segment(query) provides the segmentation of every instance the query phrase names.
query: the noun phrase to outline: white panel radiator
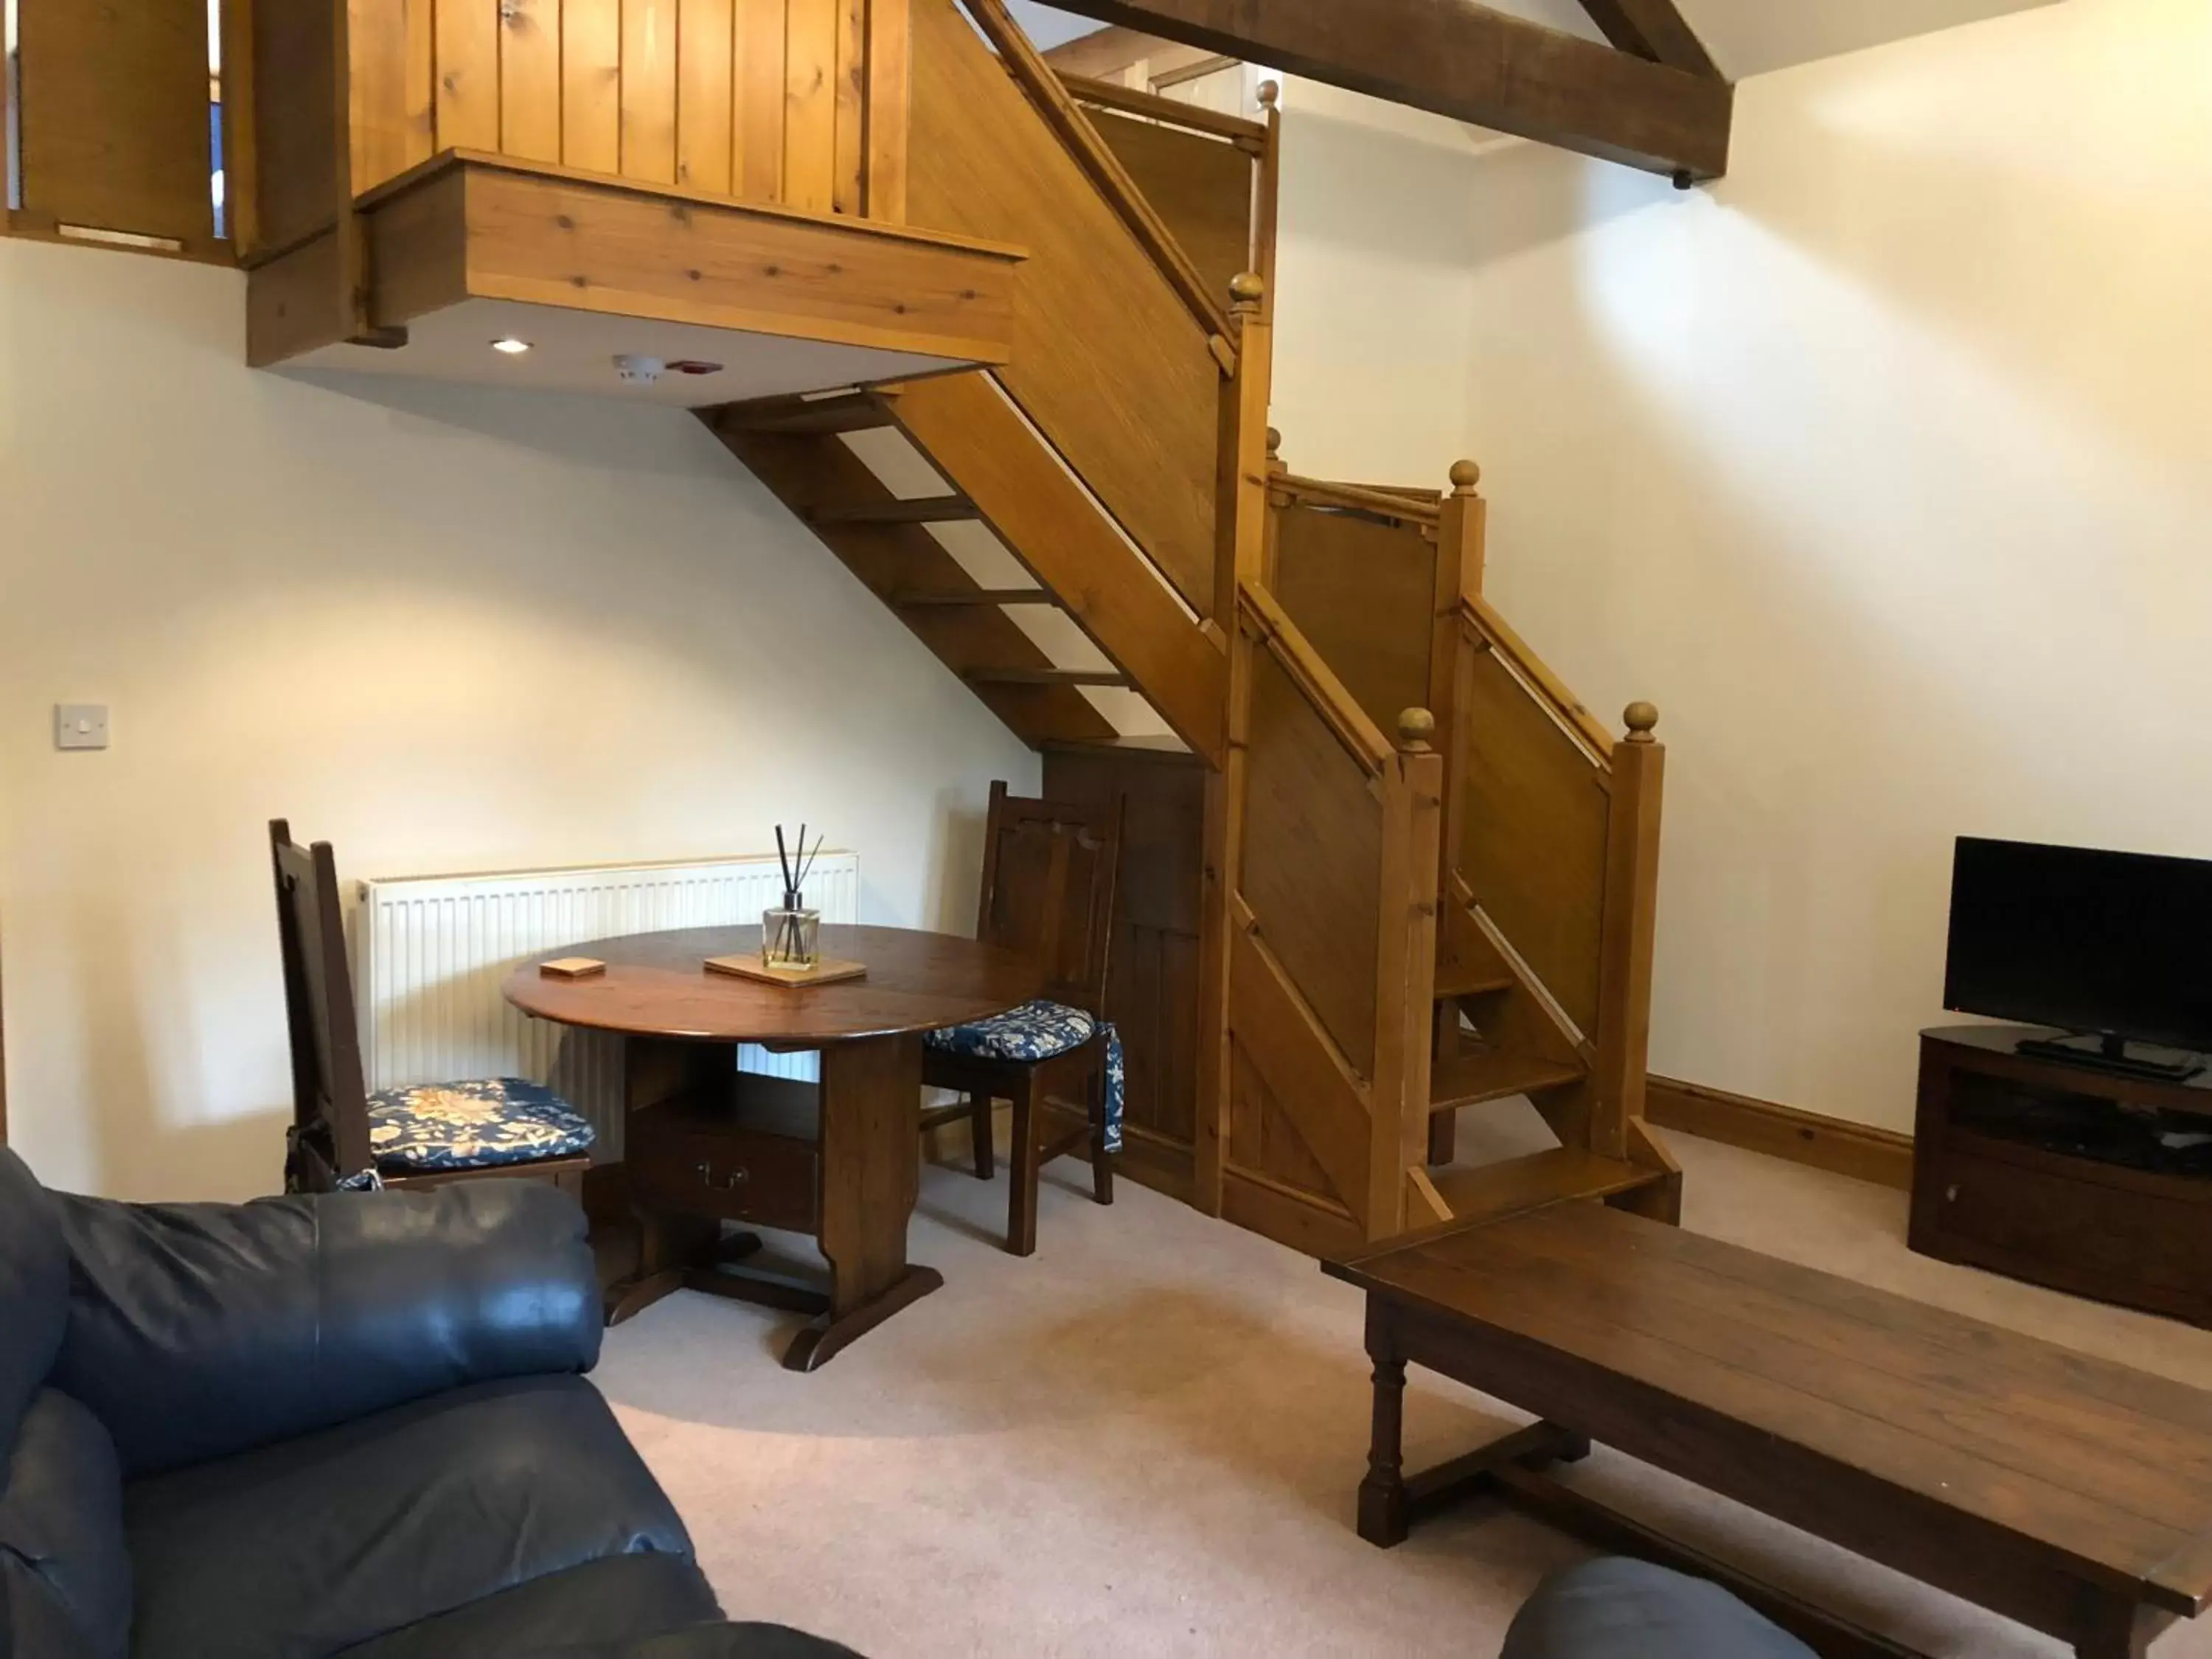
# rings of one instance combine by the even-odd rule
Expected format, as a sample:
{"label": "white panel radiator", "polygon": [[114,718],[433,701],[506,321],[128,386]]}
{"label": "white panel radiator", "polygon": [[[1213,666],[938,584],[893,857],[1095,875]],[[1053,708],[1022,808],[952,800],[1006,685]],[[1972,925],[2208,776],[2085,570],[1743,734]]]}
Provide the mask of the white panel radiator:
{"label": "white panel radiator", "polygon": [[[362,881],[356,927],[357,988],[364,1067],[370,1091],[406,1084],[509,1074],[550,1083],[599,1129],[598,1158],[619,1157],[623,1127],[620,1040],[525,1018],[501,997],[501,984],[514,965],[592,939],[686,927],[757,924],[763,910],[781,902],[781,872],[775,857],[747,857],[702,861]],[[859,860],[850,853],[824,852],[808,877],[805,896],[830,925],[858,921]],[[742,1069],[811,1081],[817,1077],[818,1057],[811,1053],[774,1054],[750,1045],[739,1052]]]}

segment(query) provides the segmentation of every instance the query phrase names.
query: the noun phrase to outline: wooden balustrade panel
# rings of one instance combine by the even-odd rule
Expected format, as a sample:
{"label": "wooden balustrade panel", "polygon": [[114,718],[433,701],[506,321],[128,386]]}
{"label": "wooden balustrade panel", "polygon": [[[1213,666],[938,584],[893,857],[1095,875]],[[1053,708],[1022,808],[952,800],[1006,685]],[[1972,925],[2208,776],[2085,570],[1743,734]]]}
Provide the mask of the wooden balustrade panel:
{"label": "wooden balustrade panel", "polygon": [[292,10],[261,4],[252,10],[254,112],[252,123],[258,244],[272,249],[289,246],[335,222],[339,143],[335,10],[313,5]]}
{"label": "wooden balustrade panel", "polygon": [[1011,242],[1030,251],[1021,280],[1012,362],[998,373],[1010,393],[1193,608],[1203,616],[1212,611],[1219,370],[1203,334],[1168,282],[951,0],[914,0],[911,19],[914,64],[907,219],[914,225]]}
{"label": "wooden balustrade panel", "polygon": [[[391,0],[355,9],[351,31],[354,190],[362,192],[448,149],[471,149],[822,212],[870,213],[871,168],[895,176],[904,169],[903,82],[871,82],[869,53],[879,41],[903,52],[905,0]],[[295,100],[283,66],[314,33],[319,6],[257,8],[257,33],[271,37],[256,83],[262,100]],[[264,144],[282,179],[308,174]],[[897,177],[892,176],[880,216],[897,217]],[[279,222],[302,222],[303,215],[279,201]],[[871,88],[880,84],[886,108],[871,116]],[[204,99],[204,19],[201,16],[199,94]],[[327,197],[336,173],[325,166],[316,182]],[[149,0],[158,9],[198,0]],[[70,9],[64,0],[31,0]]]}
{"label": "wooden balustrade panel", "polygon": [[1232,1169],[1255,1173],[1280,1186],[1349,1215],[1349,1206],[1295,1126],[1256,1066],[1252,1051],[1232,1037],[1231,1049],[1228,1162]]}
{"label": "wooden balustrade panel", "polygon": [[1377,957],[1382,832],[1382,811],[1366,774],[1270,653],[1255,651],[1245,755],[1246,800],[1240,891],[1269,951],[1335,1046],[1361,1077],[1372,1076],[1376,1057]]}
{"label": "wooden balustrade panel", "polygon": [[1457,868],[1480,904],[1577,1025],[1589,1036],[1595,1036],[1609,802],[1603,775],[1582,748],[1525,690],[1492,651],[1474,656],[1470,704],[1460,714],[1468,732],[1464,803]]}
{"label": "wooden balustrade panel", "polygon": [[1276,566],[1270,590],[1370,718],[1385,732],[1395,732],[1401,712],[1431,701],[1430,659],[1437,548],[1415,526],[1394,524],[1364,514],[1291,506],[1273,508]]}
{"label": "wooden balustrade panel", "polygon": [[1181,245],[1213,295],[1224,296],[1231,279],[1243,271],[1260,269],[1252,246],[1255,170],[1253,156],[1224,139],[1089,106],[1085,112]]}
{"label": "wooden balustrade panel", "polygon": [[204,248],[214,233],[207,9],[204,0],[132,0],[126,5],[88,3],[86,0],[20,0],[18,27],[21,210],[27,219],[161,239]]}

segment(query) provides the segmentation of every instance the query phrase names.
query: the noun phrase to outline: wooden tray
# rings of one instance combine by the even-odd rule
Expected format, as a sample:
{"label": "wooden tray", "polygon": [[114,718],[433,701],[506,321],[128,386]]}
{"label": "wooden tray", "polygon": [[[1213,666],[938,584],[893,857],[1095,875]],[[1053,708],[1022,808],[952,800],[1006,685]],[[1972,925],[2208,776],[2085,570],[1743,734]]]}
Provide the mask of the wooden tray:
{"label": "wooden tray", "polygon": [[867,973],[865,964],[856,962],[824,958],[808,969],[793,969],[766,966],[756,953],[705,958],[704,968],[710,972],[793,988],[804,988],[860,979]]}

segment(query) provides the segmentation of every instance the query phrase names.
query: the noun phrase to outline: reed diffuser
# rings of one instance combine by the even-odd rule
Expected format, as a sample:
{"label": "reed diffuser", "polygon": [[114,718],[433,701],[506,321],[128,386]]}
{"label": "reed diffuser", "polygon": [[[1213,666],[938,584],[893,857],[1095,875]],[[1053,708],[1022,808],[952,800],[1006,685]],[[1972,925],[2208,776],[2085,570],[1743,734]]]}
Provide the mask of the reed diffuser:
{"label": "reed diffuser", "polygon": [[763,966],[772,969],[809,969],[819,963],[820,912],[805,907],[803,888],[826,836],[818,836],[811,853],[806,844],[806,825],[800,824],[795,854],[787,846],[781,825],[776,826],[775,836],[784,885],[783,905],[763,912],[762,942]]}

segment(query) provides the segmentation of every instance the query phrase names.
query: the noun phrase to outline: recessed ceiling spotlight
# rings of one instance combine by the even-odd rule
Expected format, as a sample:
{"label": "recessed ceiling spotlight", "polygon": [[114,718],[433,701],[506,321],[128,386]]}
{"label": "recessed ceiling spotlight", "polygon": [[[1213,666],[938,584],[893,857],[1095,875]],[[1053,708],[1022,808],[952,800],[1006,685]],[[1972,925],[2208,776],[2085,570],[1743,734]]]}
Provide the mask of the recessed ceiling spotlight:
{"label": "recessed ceiling spotlight", "polygon": [[532,348],[532,343],[513,337],[506,337],[490,341],[491,349],[506,355],[515,356],[528,352]]}

